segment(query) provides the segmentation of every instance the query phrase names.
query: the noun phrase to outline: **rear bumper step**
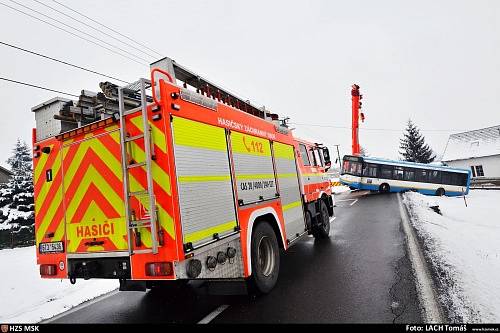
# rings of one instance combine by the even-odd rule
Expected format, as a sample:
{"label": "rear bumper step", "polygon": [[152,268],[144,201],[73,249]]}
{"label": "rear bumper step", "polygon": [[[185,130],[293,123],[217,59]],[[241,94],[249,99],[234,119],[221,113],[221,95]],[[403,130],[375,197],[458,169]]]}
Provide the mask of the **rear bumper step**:
{"label": "rear bumper step", "polygon": [[130,257],[103,257],[101,258],[82,258],[68,259],[68,271],[69,277],[73,279],[78,278],[88,279],[93,278],[122,279],[131,279],[130,261]]}

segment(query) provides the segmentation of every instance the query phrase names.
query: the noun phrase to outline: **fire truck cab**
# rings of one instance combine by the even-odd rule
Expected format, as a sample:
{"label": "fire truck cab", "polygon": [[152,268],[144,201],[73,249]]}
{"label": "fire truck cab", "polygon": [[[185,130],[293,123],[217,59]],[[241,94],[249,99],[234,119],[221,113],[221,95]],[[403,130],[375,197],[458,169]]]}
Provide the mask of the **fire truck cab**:
{"label": "fire truck cab", "polygon": [[141,289],[176,280],[247,280],[257,292],[268,293],[274,286],[279,275],[280,251],[286,250],[304,236],[311,235],[319,239],[328,238],[334,214],[330,181],[326,172],[331,164],[328,149],[320,144],[308,142],[295,138],[285,122],[263,108],[259,108],[219,87],[168,58],[151,64],[151,76],[124,87],[101,83],[102,94],[83,91],[78,101],[56,98],[33,108],[37,125],[33,135],[37,260],[42,278],[68,278],[74,283],[78,279],[102,278],[119,280],[121,290]]}

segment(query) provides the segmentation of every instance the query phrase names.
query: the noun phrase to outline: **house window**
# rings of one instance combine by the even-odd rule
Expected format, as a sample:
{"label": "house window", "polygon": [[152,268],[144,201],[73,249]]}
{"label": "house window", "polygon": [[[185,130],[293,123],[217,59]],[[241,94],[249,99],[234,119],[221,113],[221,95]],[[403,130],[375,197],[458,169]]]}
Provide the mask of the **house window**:
{"label": "house window", "polygon": [[478,165],[476,166],[475,167],[477,176],[479,177],[484,176],[484,173],[482,165]]}
{"label": "house window", "polygon": [[474,177],[476,177],[476,173],[475,168],[474,166],[469,167],[471,168],[473,178]]}

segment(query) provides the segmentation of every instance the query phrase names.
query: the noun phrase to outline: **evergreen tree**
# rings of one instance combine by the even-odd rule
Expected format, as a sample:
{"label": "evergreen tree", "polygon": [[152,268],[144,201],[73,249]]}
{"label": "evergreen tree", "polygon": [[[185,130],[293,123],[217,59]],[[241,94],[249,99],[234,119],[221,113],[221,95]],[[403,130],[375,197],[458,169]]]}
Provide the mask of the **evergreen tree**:
{"label": "evergreen tree", "polygon": [[0,187],[0,224],[4,224],[3,230],[8,230],[10,235],[0,235],[0,241],[5,245],[5,240],[9,238],[10,245],[17,244],[28,244],[33,239],[34,229],[34,189],[32,171],[32,160],[31,151],[27,144],[18,139],[14,148],[12,156],[6,161],[11,169],[12,175],[9,181]]}
{"label": "evergreen tree", "polygon": [[425,143],[425,139],[420,133],[419,129],[409,119],[404,137],[400,141],[400,149],[399,153],[403,158],[403,160],[412,162],[425,163],[429,163],[434,161],[435,157],[431,148]]}

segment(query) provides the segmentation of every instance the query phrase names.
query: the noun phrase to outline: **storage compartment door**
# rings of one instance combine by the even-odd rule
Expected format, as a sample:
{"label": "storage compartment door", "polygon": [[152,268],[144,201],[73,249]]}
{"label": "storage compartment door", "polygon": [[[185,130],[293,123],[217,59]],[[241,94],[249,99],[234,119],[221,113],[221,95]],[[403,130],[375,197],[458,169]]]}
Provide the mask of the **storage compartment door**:
{"label": "storage compartment door", "polygon": [[276,142],[273,142],[273,147],[278,185],[281,199],[286,231],[287,239],[291,240],[297,237],[297,235],[303,233],[306,229],[303,209],[296,165],[294,150],[293,146],[288,145]]}
{"label": "storage compartment door", "polygon": [[175,159],[183,240],[186,248],[199,246],[218,237],[235,231],[237,225],[228,151],[225,129],[202,123],[174,116],[172,121],[175,153]]}
{"label": "storage compartment door", "polygon": [[269,140],[236,132],[231,132],[231,142],[239,205],[245,205],[275,198],[277,197],[276,185],[271,152]]}

